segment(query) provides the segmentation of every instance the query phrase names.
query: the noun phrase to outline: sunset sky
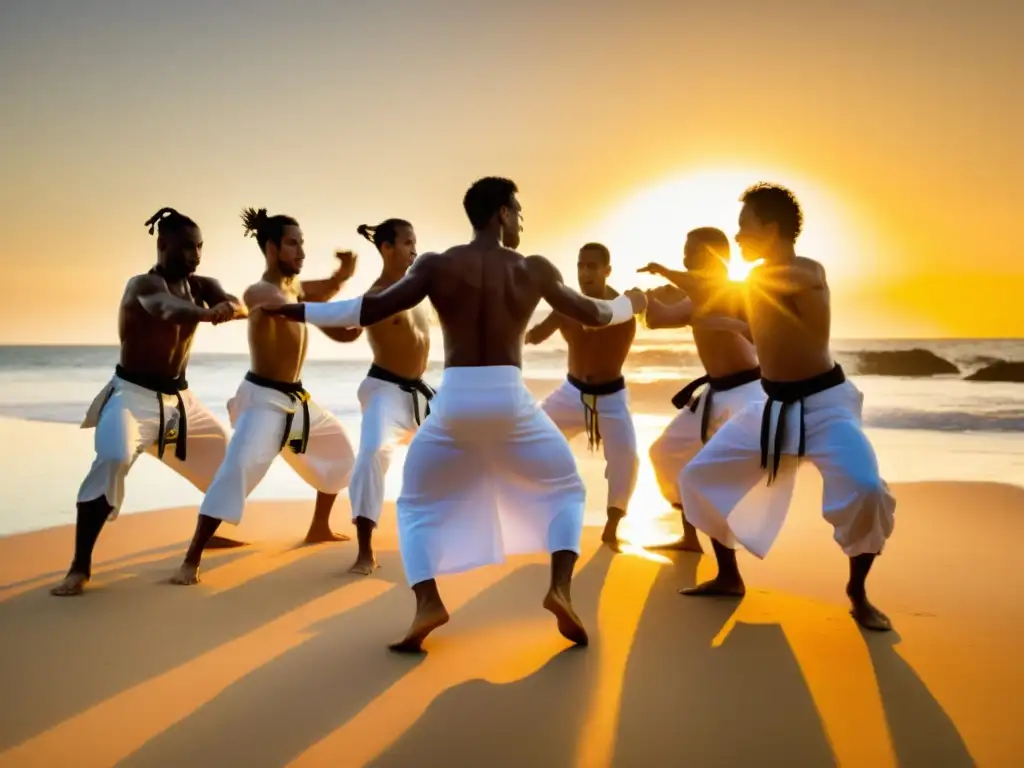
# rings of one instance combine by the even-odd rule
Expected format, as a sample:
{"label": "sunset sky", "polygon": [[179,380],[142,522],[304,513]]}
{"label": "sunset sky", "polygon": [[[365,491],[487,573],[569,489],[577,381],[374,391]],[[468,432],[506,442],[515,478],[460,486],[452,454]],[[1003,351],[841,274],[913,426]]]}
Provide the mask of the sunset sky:
{"label": "sunset sky", "polygon": [[[525,218],[523,252],[548,254],[574,278],[575,249],[584,241],[603,238],[612,248],[616,287],[629,287],[636,267],[652,258],[678,261],[686,229],[710,223],[735,234],[736,199],[746,185],[764,178],[789,183],[805,204],[808,230],[797,251],[824,262],[832,279],[836,336],[1024,336],[1024,263],[1017,249],[1024,207],[1023,3],[992,0],[866,0],[862,2],[727,0],[713,3],[534,0],[495,4],[466,0],[227,2],[204,0],[14,0],[0,8],[0,225],[0,263],[12,284],[0,312],[0,343],[109,343],[116,340],[116,305],[126,278],[151,266],[156,250],[142,223],[161,206],[172,205],[201,223],[206,242],[203,269],[238,294],[261,273],[262,258],[253,240],[243,239],[237,212],[246,205],[297,216],[306,232],[309,276],[327,272],[334,247],[357,247],[361,266],[348,291],[363,290],[377,274],[377,254],[354,234],[356,225],[398,215],[415,223],[422,251],[446,247],[469,236],[460,198],[480,175],[507,175],[519,183]],[[240,328],[203,332],[198,349],[245,349]]]}

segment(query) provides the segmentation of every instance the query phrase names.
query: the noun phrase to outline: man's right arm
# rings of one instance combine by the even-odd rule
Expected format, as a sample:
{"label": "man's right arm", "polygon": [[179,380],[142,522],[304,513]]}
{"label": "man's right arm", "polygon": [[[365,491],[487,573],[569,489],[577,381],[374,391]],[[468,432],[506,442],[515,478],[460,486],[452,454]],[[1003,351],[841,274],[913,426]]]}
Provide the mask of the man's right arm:
{"label": "man's right arm", "polygon": [[283,317],[294,322],[304,322],[321,327],[368,327],[399,313],[413,308],[422,302],[427,296],[430,284],[431,271],[437,254],[425,254],[417,258],[401,280],[375,294],[369,293],[354,298],[322,303],[296,303],[273,306],[267,305],[262,308],[266,314]]}
{"label": "man's right arm", "polygon": [[561,316],[556,312],[552,311],[547,317],[528,331],[525,338],[526,344],[539,344],[545,341],[561,327]]}
{"label": "man's right arm", "polygon": [[[566,286],[558,269],[548,260],[541,256],[531,256],[526,258],[526,266],[533,281],[545,301],[558,313],[587,326],[598,327],[629,322],[642,308],[636,307],[630,293],[626,292],[611,300],[591,299]],[[639,302],[645,304],[645,298]]]}
{"label": "man's right arm", "polygon": [[213,310],[200,307],[192,302],[173,295],[169,292],[165,281],[154,275],[142,275],[132,278],[125,290],[131,300],[136,300],[147,313],[160,320],[174,324],[183,324],[201,322],[213,322],[216,316]]}
{"label": "man's right arm", "polygon": [[690,325],[693,318],[694,310],[691,299],[684,299],[673,304],[665,304],[648,295],[648,306],[645,319],[648,329],[677,329]]}

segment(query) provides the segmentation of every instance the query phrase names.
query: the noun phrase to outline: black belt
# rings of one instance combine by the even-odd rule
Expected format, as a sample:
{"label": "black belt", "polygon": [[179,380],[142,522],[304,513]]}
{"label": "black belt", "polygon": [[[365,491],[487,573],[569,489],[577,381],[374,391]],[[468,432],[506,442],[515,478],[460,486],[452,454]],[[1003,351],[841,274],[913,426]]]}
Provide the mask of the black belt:
{"label": "black belt", "polygon": [[750,383],[760,379],[761,373],[759,366],[720,377],[702,376],[690,382],[672,398],[671,403],[679,410],[688,406],[691,412],[696,412],[701,398],[693,396],[702,385],[708,385],[703,395],[705,403],[701,416],[700,437],[702,443],[707,443],[707,433],[711,411],[713,391],[724,392]]}
{"label": "black belt", "polygon": [[156,394],[159,407],[159,430],[157,444],[157,455],[161,460],[164,454],[168,437],[165,433],[165,419],[163,394],[177,397],[177,409],[179,417],[179,427],[177,433],[170,435],[175,443],[175,457],[180,461],[185,462],[187,453],[187,424],[186,411],[181,392],[188,389],[188,382],[183,374],[176,378],[168,378],[130,372],[119,364],[114,368],[117,377],[127,382],[152,391]]}
{"label": "black belt", "polygon": [[303,454],[307,451],[310,429],[309,394],[304,388],[301,382],[283,382],[263,377],[250,371],[245,374],[245,380],[255,385],[271,389],[286,395],[294,403],[300,403],[303,411],[304,420],[301,438],[289,441],[290,434],[294,419],[295,411],[287,411],[285,415],[285,425],[280,447],[282,451],[287,445],[295,454]]}
{"label": "black belt", "polygon": [[[840,364],[835,364],[833,368],[825,373],[805,380],[792,382],[776,382],[762,379],[762,387],[768,397],[763,412],[761,434],[761,469],[769,469],[768,486],[772,483],[779,469],[784,438],[787,410],[793,404],[799,402],[800,410],[798,457],[804,457],[806,440],[804,418],[804,399],[842,384],[847,380]],[[772,412],[772,407],[775,402],[781,403],[775,441],[772,467],[768,468],[768,459]]]}
{"label": "black belt", "polygon": [[[413,402],[414,416],[417,425],[422,424],[422,419],[430,415],[429,403],[435,395],[435,390],[428,385],[421,379],[410,379],[399,376],[373,363],[368,371],[367,377],[387,382],[396,385],[404,391],[411,394]],[[426,401],[425,412],[421,418],[417,394],[422,395]]]}
{"label": "black belt", "polygon": [[582,381],[569,374],[566,380],[581,393],[581,401],[584,407],[586,433],[587,431],[589,448],[593,450],[600,445],[601,441],[599,422],[599,412],[597,406],[597,397],[616,393],[626,389],[625,377],[620,377],[611,381],[595,384]]}

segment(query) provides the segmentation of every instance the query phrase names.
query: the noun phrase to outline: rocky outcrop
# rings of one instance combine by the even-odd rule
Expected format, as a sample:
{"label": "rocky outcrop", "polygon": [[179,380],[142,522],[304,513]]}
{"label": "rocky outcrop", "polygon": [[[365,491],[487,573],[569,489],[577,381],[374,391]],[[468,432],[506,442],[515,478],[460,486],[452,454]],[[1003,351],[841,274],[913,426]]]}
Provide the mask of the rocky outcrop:
{"label": "rocky outcrop", "polygon": [[974,381],[1003,382],[1024,383],[1024,362],[1018,361],[999,361],[986,366],[967,376],[965,380]]}
{"label": "rocky outcrop", "polygon": [[926,377],[940,375],[959,374],[960,370],[956,365],[928,350],[915,348],[907,350],[881,351],[865,351],[857,353],[857,370],[859,374],[870,375],[916,377]]}

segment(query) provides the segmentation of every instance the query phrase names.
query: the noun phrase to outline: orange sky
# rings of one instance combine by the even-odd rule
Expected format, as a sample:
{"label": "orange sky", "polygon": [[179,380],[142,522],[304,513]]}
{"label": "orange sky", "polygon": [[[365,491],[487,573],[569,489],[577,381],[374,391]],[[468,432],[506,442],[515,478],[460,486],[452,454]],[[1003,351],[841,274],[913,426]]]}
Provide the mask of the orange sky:
{"label": "orange sky", "polygon": [[[0,310],[0,343],[114,342],[116,302],[127,277],[152,265],[155,245],[141,223],[158,208],[170,204],[201,222],[205,237],[204,269],[238,293],[261,272],[261,257],[253,241],[244,239],[236,212],[248,205],[299,217],[307,236],[310,274],[329,269],[331,248],[356,245],[362,262],[351,290],[363,289],[376,274],[376,255],[354,233],[356,225],[398,215],[415,222],[423,250],[450,245],[468,235],[460,197],[479,175],[506,174],[518,182],[525,213],[524,252],[543,252],[571,270],[575,246],[618,225],[613,251],[620,288],[647,252],[678,254],[699,199],[732,236],[735,200],[744,185],[765,176],[790,182],[807,204],[809,236],[802,253],[824,260],[832,275],[836,336],[1024,336],[1024,313],[1009,311],[1024,287],[1024,265],[1012,245],[1021,222],[1024,119],[1024,48],[1015,40],[1024,23],[1022,3],[906,0],[857,3],[735,0],[695,9],[678,2],[522,2],[492,6],[467,0],[220,4],[196,0],[96,0],[86,3],[34,0],[0,9],[0,180],[0,263],[16,286]],[[198,348],[244,348],[243,336],[219,331],[203,334]],[[629,204],[655,189],[669,189],[649,205]]]}

